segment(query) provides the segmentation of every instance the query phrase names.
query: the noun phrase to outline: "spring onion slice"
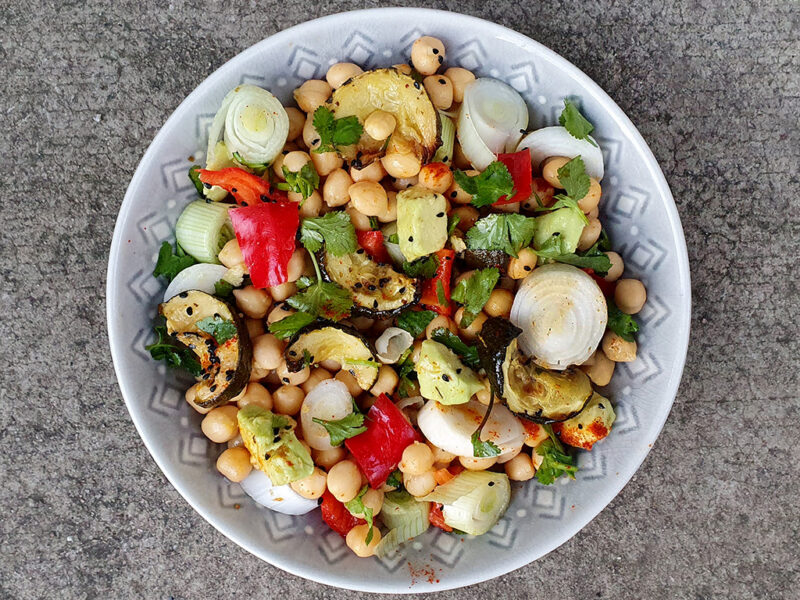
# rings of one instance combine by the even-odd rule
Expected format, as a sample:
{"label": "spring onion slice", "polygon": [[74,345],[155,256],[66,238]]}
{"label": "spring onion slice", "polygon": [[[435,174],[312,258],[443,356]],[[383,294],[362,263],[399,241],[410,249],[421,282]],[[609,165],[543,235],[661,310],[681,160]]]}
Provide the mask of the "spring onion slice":
{"label": "spring onion slice", "polygon": [[187,268],[178,273],[170,283],[165,292],[164,297],[164,302],[183,292],[191,290],[198,290],[211,294],[215,294],[215,283],[224,278],[227,273],[228,269],[222,265],[205,263],[198,263]]}
{"label": "spring onion slice", "polygon": [[463,152],[474,168],[483,171],[496,159],[496,155],[490,150],[478,134],[474,126],[472,117],[462,104],[462,108],[459,114],[457,129],[457,136]]}
{"label": "spring onion slice", "polygon": [[464,98],[461,111],[469,116],[477,134],[489,150],[495,154],[512,150],[517,144],[528,124],[528,107],[519,93],[506,83],[492,78],[480,78],[467,85],[464,91]]}
{"label": "spring onion slice", "polygon": [[604,295],[595,281],[582,270],[570,265],[557,263],[545,265],[537,268],[521,282],[512,305],[510,320],[523,331],[518,339],[520,347],[524,353],[532,357],[537,364],[549,369],[562,370],[574,364],[582,364],[593,354],[601,340],[607,325],[607,308]]}
{"label": "spring onion slice", "polygon": [[200,262],[205,263],[219,263],[217,256],[224,244],[234,236],[228,214],[228,210],[233,207],[227,204],[206,202],[198,200],[191,203],[184,209],[176,224],[176,238],[179,245],[190,255]]}
{"label": "spring onion slice", "polygon": [[376,555],[380,558],[390,555],[403,543],[425,532],[429,527],[429,517],[430,503],[418,501],[405,491],[396,491],[385,494],[380,516],[382,521],[390,530],[381,540],[376,548]]}
{"label": "spring onion slice", "polygon": [[441,144],[434,156],[432,162],[442,162],[448,165],[452,163],[454,150],[455,132],[455,124],[453,120],[443,112],[439,110],[439,117],[441,125]]}
{"label": "spring onion slice", "polygon": [[239,159],[240,163],[251,168],[266,168],[281,151],[287,139],[289,124],[288,115],[278,99],[268,91],[255,85],[243,84],[230,91],[224,99],[210,127],[207,154],[209,162],[214,157],[217,143],[222,135],[228,151]]}
{"label": "spring onion slice", "polygon": [[330,439],[330,435],[323,425],[312,421],[316,418],[325,421],[337,421],[344,418],[353,413],[353,399],[348,390],[347,386],[339,380],[329,379],[321,382],[307,394],[301,406],[300,419],[305,440],[313,449],[323,451],[333,449]]}
{"label": "spring onion slice", "polygon": [[[590,176],[602,180],[604,173],[603,157],[601,149],[586,140],[573,137],[563,126],[551,126],[534,131],[526,135],[517,146],[517,150],[529,149],[533,166],[538,169],[543,161],[550,157],[565,157],[570,159],[581,156],[585,166],[586,173]],[[589,138],[596,143],[595,138]]]}
{"label": "spring onion slice", "polygon": [[443,504],[442,511],[446,525],[472,535],[482,535],[491,529],[504,514],[510,502],[511,490],[507,474],[487,471],[465,471],[447,483],[438,487],[430,494],[421,499]]}
{"label": "spring onion slice", "polygon": [[403,329],[396,327],[389,327],[379,336],[375,342],[375,347],[378,359],[385,364],[394,364],[406,350],[412,346],[414,339],[408,332]]}

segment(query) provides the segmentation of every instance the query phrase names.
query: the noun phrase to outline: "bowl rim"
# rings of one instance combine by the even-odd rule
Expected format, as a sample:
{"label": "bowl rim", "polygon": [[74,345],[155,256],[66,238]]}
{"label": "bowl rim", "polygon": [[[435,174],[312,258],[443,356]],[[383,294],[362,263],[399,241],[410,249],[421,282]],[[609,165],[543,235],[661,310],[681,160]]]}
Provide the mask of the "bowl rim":
{"label": "bowl rim", "polygon": [[[339,12],[300,23],[271,35],[245,49],[228,60],[202,81],[174,110],[158,131],[140,160],[128,186],[117,216],[110,249],[106,283],[106,315],[109,344],[116,377],[127,409],[141,439],[154,461],[167,479],[195,511],[224,536],[260,559],[291,574],[320,583],[357,591],[384,593],[426,593],[458,588],[490,580],[520,568],[551,552],[576,535],[614,499],[640,468],[663,428],[677,394],[687,356],[691,319],[691,283],[687,247],[677,208],[665,177],[648,145],[632,121],[608,94],[584,72],[565,58],[537,41],[502,25],[476,17],[444,10],[421,8],[386,7]],[[121,231],[135,205],[134,193],[144,175],[145,165],[154,160],[155,148],[189,102],[206,93],[223,74],[265,46],[294,35],[311,24],[331,23],[366,14],[386,20],[395,15],[415,15],[422,24],[427,16],[447,16],[454,25],[478,28],[527,50],[553,63],[580,82],[586,94],[594,97],[619,127],[631,137],[630,141],[641,153],[648,174],[664,199],[669,228],[678,249],[679,287],[686,292],[678,309],[680,323],[674,339],[678,352],[665,391],[671,401],[662,403],[651,422],[659,425],[652,429],[641,453],[629,471],[609,481],[586,514],[576,520],[559,535],[539,542],[536,549],[521,550],[501,564],[488,563],[482,571],[462,574],[455,573],[434,584],[401,588],[389,582],[376,584],[359,581],[357,574],[347,573],[340,575],[299,568],[279,552],[269,553],[235,537],[234,533],[210,512],[202,509],[177,483],[169,460],[159,452],[154,442],[144,435],[144,419],[132,400],[135,396],[129,388],[123,358],[125,344],[118,332],[118,318],[113,311],[119,299],[115,283],[118,278],[117,266],[124,246]]]}

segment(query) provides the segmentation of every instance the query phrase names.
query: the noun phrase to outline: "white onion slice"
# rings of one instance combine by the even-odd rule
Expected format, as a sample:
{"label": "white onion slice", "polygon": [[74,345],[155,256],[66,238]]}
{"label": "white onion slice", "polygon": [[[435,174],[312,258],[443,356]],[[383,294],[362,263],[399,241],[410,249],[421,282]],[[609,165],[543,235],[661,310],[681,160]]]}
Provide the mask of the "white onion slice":
{"label": "white onion slice", "polygon": [[521,350],[534,359],[537,364],[550,369],[562,370],[574,364],[580,364],[589,358],[596,349],[606,329],[607,309],[605,298],[598,285],[588,274],[573,266],[561,263],[544,265],[536,269],[522,281],[514,299],[509,319],[523,331],[518,339]]}
{"label": "white onion slice", "polygon": [[580,155],[585,165],[586,174],[601,180],[604,175],[604,167],[602,151],[598,146],[593,146],[590,142],[573,137],[563,126],[551,126],[534,131],[526,135],[517,146],[517,150],[530,149],[533,166],[538,169],[544,160],[551,157],[566,157],[571,159]]}
{"label": "white onion slice", "polygon": [[475,129],[470,116],[462,107],[459,116],[457,128],[457,136],[463,152],[474,168],[481,171],[485,170],[496,158],[495,154],[489,149],[480,137]]}
{"label": "white onion slice", "polygon": [[[417,415],[418,426],[427,439],[436,446],[448,452],[461,456],[472,457],[474,452],[470,437],[480,424],[486,411],[487,407],[476,400],[472,400],[465,404],[446,406],[431,400],[427,402]],[[495,404],[488,420],[482,430],[481,437],[483,441],[491,441],[501,449],[501,456],[515,451],[522,446],[525,438],[524,429],[517,418],[504,406]]]}
{"label": "white onion slice", "polygon": [[251,84],[242,84],[230,91],[223,100],[209,131],[207,154],[207,160],[211,160],[217,143],[224,128],[224,140],[229,151],[238,154],[246,164],[270,164],[281,151],[287,139],[289,126],[288,115],[279,100],[267,90]]}
{"label": "white onion slice", "polygon": [[257,469],[253,469],[249,476],[240,483],[243,490],[255,501],[259,504],[274,511],[289,515],[300,515],[305,514],[317,508],[319,502],[299,496],[289,485],[274,486],[268,476],[263,472]]}
{"label": "white onion slice", "polygon": [[412,346],[414,339],[406,330],[396,327],[389,327],[379,336],[375,342],[376,355],[383,364],[394,364],[407,349]]}
{"label": "white onion slice", "polygon": [[300,416],[304,439],[311,447],[317,450],[330,450],[334,447],[330,443],[330,435],[323,426],[313,421],[314,418],[325,420],[340,420],[353,412],[353,400],[346,385],[337,379],[328,379],[317,384],[306,396],[301,407]]}
{"label": "white onion slice", "polygon": [[205,263],[198,263],[180,271],[170,283],[164,294],[164,302],[183,292],[191,290],[197,290],[212,294],[215,292],[215,284],[226,275],[228,269],[222,265]]}
{"label": "white onion slice", "polygon": [[528,110],[524,100],[519,93],[507,84],[499,80],[490,78],[479,78],[468,84],[465,89],[461,112],[468,114],[478,135],[492,152],[496,154],[514,149],[528,124]]}

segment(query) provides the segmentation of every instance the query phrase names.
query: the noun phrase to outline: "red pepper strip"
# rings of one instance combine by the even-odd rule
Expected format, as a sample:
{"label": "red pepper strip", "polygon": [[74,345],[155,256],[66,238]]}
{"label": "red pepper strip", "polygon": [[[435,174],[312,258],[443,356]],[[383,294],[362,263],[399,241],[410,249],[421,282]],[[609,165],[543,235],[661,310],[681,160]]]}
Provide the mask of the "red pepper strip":
{"label": "red pepper strip", "polygon": [[600,288],[605,297],[611,297],[615,294],[616,282],[611,282],[607,281],[602,277],[596,274],[593,269],[589,268],[581,269],[591,276]]}
{"label": "red pepper strip", "polygon": [[373,489],[379,488],[396,468],[402,457],[403,451],[419,437],[403,414],[385,394],[381,394],[369,410],[365,419],[366,431],[345,441],[345,445],[352,454],[360,470],[364,473]]}
{"label": "red pepper strip", "polygon": [[513,180],[515,193],[511,198],[504,196],[492,204],[497,206],[527,201],[531,194],[532,186],[532,167],[530,153],[530,149],[526,149],[513,153],[498,155],[498,160],[506,166]]}
{"label": "red pepper strip", "polygon": [[[439,262],[437,270],[433,278],[425,283],[420,303],[443,315],[450,316],[453,311],[453,307],[450,301],[451,293],[451,279],[453,263],[455,252],[449,249],[443,249],[436,253]],[[438,282],[441,282],[445,300],[445,304],[439,303],[438,286]]]}
{"label": "red pepper strip", "polygon": [[431,503],[429,514],[429,522],[434,526],[441,529],[446,532],[452,532],[453,528],[446,524],[444,518],[442,510],[442,504],[438,503]]}
{"label": "red pepper strip", "polygon": [[197,171],[201,182],[208,185],[221,187],[233,195],[238,204],[245,207],[271,201],[289,201],[286,193],[272,188],[269,182],[240,168],[231,167],[215,171],[203,170]]}
{"label": "red pepper strip", "polygon": [[295,249],[295,238],[299,222],[298,203],[288,202],[260,203],[250,206],[233,209],[229,211],[231,222],[254,287],[259,288],[272,287],[286,282],[288,277],[288,264]]}
{"label": "red pepper strip", "polygon": [[353,516],[342,503],[335,498],[327,489],[322,496],[322,502],[320,506],[322,519],[330,528],[345,537],[350,530],[357,525],[365,523],[364,520]]}
{"label": "red pepper strip", "polygon": [[381,263],[391,263],[391,259],[384,244],[383,233],[379,230],[373,230],[369,231],[356,231],[358,243],[373,259]]}

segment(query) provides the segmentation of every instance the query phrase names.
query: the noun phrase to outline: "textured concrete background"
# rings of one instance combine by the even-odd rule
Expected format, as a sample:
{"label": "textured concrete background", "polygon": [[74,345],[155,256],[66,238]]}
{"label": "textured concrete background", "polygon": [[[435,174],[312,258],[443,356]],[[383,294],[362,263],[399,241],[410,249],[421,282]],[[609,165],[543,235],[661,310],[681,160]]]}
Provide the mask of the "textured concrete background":
{"label": "textured concrete background", "polygon": [[[551,47],[586,71],[624,108],[649,142],[671,185],[682,217],[692,265],[694,308],[692,343],[682,386],[664,432],[638,474],[610,506],[570,542],[543,559],[498,580],[440,596],[444,598],[798,598],[800,495],[798,421],[800,414],[800,317],[796,262],[800,224],[798,193],[800,86],[800,6],[796,1],[553,1],[545,3],[460,0],[427,4],[470,13],[512,27]],[[201,519],[165,480],[140,441],[122,403],[107,348],[104,309],[105,267],[114,221],[129,179],[151,138],[179,102],[214,69],[241,50],[280,29],[323,14],[379,4],[374,2],[145,2],[0,2],[0,157],[0,213],[5,230],[0,241],[0,314],[9,349],[0,385],[0,598],[351,598],[359,595],[310,583],[273,569],[234,545]]]}

